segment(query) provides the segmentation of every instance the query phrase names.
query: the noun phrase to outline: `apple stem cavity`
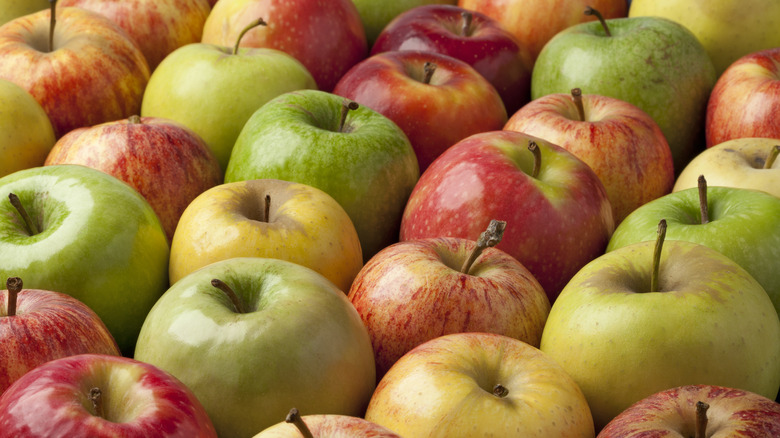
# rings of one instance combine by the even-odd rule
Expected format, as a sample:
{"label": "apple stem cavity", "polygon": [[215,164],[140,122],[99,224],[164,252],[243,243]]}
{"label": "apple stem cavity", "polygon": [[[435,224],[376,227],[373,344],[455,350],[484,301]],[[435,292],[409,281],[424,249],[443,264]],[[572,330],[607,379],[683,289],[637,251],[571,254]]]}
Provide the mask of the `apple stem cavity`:
{"label": "apple stem cavity", "polygon": [[496,246],[502,239],[506,226],[506,222],[493,219],[489,224],[485,231],[481,233],[476,243],[476,245],[463,265],[460,272],[467,275],[469,272],[473,264],[485,249]]}
{"label": "apple stem cavity", "polygon": [[89,398],[92,403],[96,416],[103,418],[105,418],[104,413],[102,399],[102,392],[99,387],[94,387],[90,389]]}
{"label": "apple stem cavity", "polygon": [[780,145],[775,145],[770,151],[764,164],[763,169],[771,169],[778,156],[779,154],[780,156]]}
{"label": "apple stem cavity", "polygon": [[709,222],[708,208],[707,197],[707,185],[705,177],[701,174],[698,178],[698,190],[700,206],[701,224],[705,224]]}
{"label": "apple stem cavity", "polygon": [[424,74],[423,81],[421,81],[425,84],[430,84],[430,82],[435,71],[437,67],[436,63],[430,62],[429,61],[424,64],[423,68]]}
{"label": "apple stem cavity", "polygon": [[7,292],[8,290],[7,305],[7,316],[11,317],[16,315],[17,303],[18,294],[20,293],[23,287],[23,283],[20,277],[9,277],[6,282]]}
{"label": "apple stem cavity", "polygon": [[35,222],[31,218],[22,204],[18,196],[14,193],[9,193],[8,197],[12,205],[17,211],[20,215],[23,221],[27,227],[29,232],[31,236],[39,234],[39,230]]}
{"label": "apple stem cavity", "polygon": [[507,397],[509,392],[507,388],[500,384],[496,384],[493,389],[493,395],[494,395],[499,398],[503,398]]}
{"label": "apple stem cavity", "polygon": [[246,313],[241,302],[236,294],[233,289],[220,279],[212,279],[211,282],[212,286],[224,292],[228,297],[232,303],[234,307],[236,312],[241,314]]}
{"label": "apple stem cavity", "polygon": [[293,424],[299,431],[304,438],[314,438],[312,433],[304,421],[303,421],[297,408],[292,408],[285,418],[285,422]]}
{"label": "apple stem cavity", "polygon": [[471,26],[473,18],[473,14],[469,11],[464,11],[460,13],[463,20],[462,24],[461,31],[462,36],[467,36],[465,37],[471,36],[472,31]]}
{"label": "apple stem cavity", "polygon": [[232,51],[232,54],[235,55],[238,53],[240,42],[245,34],[250,30],[260,25],[264,26],[268,26],[267,25],[263,18],[259,18],[249,23],[245,28],[243,28],[238,37]]}
{"label": "apple stem cavity", "polygon": [[583,14],[590,16],[594,16],[598,19],[602,26],[604,30],[607,37],[611,37],[611,33],[605,19],[604,19],[602,14],[597,10],[591,6],[587,6]]}
{"label": "apple stem cavity", "polygon": [[582,93],[580,88],[574,88],[571,90],[571,94],[578,113],[579,119],[581,121],[585,121],[585,112],[582,97]]}
{"label": "apple stem cavity", "polygon": [[50,6],[50,27],[49,32],[48,49],[51,53],[54,49],[54,42],[53,44],[54,36],[54,32],[56,21],[56,15],[55,13],[57,0],[49,0]]}
{"label": "apple stem cavity", "polygon": [[542,156],[538,146],[535,141],[531,140],[533,141],[529,141],[528,150],[532,152],[534,159],[533,167],[531,176],[534,178],[537,178],[539,174],[541,166],[541,162]]}
{"label": "apple stem cavity", "polygon": [[338,132],[345,132],[346,122],[347,117],[350,111],[358,110],[359,106],[357,102],[346,99],[344,99],[342,103]]}
{"label": "apple stem cavity", "polygon": [[659,280],[660,260],[667,227],[667,223],[665,219],[661,219],[658,225],[656,245],[655,246],[653,256],[652,272],[650,282],[650,292],[658,292],[659,288],[658,284]]}
{"label": "apple stem cavity", "polygon": [[706,403],[699,400],[696,404],[696,419],[695,434],[695,438],[706,438],[706,430],[708,422],[707,413],[710,406]]}

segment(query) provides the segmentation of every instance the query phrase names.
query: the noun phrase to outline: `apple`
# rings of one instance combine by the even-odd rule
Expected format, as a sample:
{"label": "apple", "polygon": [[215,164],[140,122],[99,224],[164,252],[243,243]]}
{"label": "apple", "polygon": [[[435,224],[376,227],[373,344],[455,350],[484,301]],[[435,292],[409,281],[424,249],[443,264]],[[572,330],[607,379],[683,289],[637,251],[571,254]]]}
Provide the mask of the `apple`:
{"label": "apple", "polygon": [[531,438],[568,437],[594,437],[594,427],[591,413],[584,397],[577,385],[556,362],[536,348],[516,339],[495,334],[481,333],[458,333],[438,337],[417,347],[402,357],[382,379],[372,397],[364,418],[381,425],[404,437],[443,436],[454,437],[499,436],[503,437],[518,436]]}
{"label": "apple", "polygon": [[707,148],[736,138],[755,137],[780,138],[780,126],[777,122],[777,115],[780,111],[780,46],[742,56],[731,65],[719,76],[708,102],[705,129]]}
{"label": "apple", "polygon": [[[167,268],[169,252],[168,242],[160,222],[149,203],[129,185],[103,172],[81,165],[60,165],[39,167],[18,171],[0,179],[0,274],[0,278],[15,276],[22,277],[29,288],[50,290],[70,295],[88,305],[106,325],[125,356],[130,353],[148,311],[168,286]],[[11,193],[20,200],[19,204],[9,199]]]}
{"label": "apple", "polygon": [[544,139],[560,146],[577,156],[591,167],[605,187],[613,212],[614,220],[618,223],[636,208],[671,191],[675,178],[671,150],[657,123],[646,113],[634,105],[619,99],[593,94],[583,94],[579,88],[574,88],[570,94],[556,93],[539,97],[513,114],[503,129],[521,132]]}
{"label": "apple", "polygon": [[258,179],[223,184],[209,189],[193,200],[183,213],[171,246],[169,276],[172,284],[194,271],[214,262],[235,257],[267,257],[285,260],[311,268],[326,277],[344,292],[348,292],[353,280],[363,266],[363,257],[357,232],[349,217],[340,204],[324,192],[308,185],[269,179]]}
{"label": "apple", "polygon": [[18,277],[9,277],[6,282],[6,290],[0,291],[0,395],[4,392],[11,384],[32,369],[46,362],[62,357],[85,353],[120,355],[118,346],[106,327],[97,315],[85,304],[67,295],[52,291],[36,289],[23,289],[23,280]]}
{"label": "apple", "polygon": [[47,114],[38,102],[24,89],[10,81],[0,79],[0,134],[0,154],[3,158],[0,162],[0,177],[24,169],[42,165],[48,153],[56,141],[53,128]]}
{"label": "apple", "polygon": [[256,434],[253,438],[298,438],[302,436],[306,437],[359,438],[400,438],[398,435],[383,427],[359,417],[343,415],[326,414],[301,416],[297,409],[293,407],[284,422],[278,423]]}
{"label": "apple", "polygon": [[280,50],[291,55],[301,62],[313,76],[319,89],[325,91],[331,91],[341,76],[351,67],[366,57],[368,52],[367,41],[359,13],[351,0],[221,0],[215,5],[204,24],[202,42],[220,45],[232,45],[243,28],[254,19],[261,17],[269,25],[252,29],[240,42],[241,47],[266,47]]}
{"label": "apple", "polygon": [[[147,117],[162,117],[179,122],[199,135],[208,145],[219,161],[221,169],[225,170],[237,137],[245,123],[256,110],[271,99],[286,92],[302,89],[316,88],[316,83],[307,69],[298,61],[288,54],[274,49],[260,48],[238,48],[235,42],[229,47],[198,43],[189,44],[175,50],[164,59],[152,74],[143,96],[141,115]],[[247,27],[264,25],[259,19]]]}
{"label": "apple", "polygon": [[699,153],[682,171],[674,184],[673,191],[676,192],[691,188],[698,187],[698,179],[699,175],[705,175],[709,185],[761,190],[780,198],[780,160],[776,159],[780,150],[780,138],[738,138],[723,142]]}
{"label": "apple", "polygon": [[321,275],[306,267],[278,259],[250,257],[239,257],[213,263],[179,280],[162,296],[146,318],[136,348],[135,359],[155,365],[171,373],[191,389],[204,406],[221,437],[250,436],[277,423],[294,406],[309,414],[361,415],[376,385],[373,353],[366,328],[343,292]]}
{"label": "apple", "polygon": [[309,185],[326,192],[338,202],[350,217],[359,236],[364,262],[385,247],[398,241],[398,233],[404,208],[411,192],[419,178],[419,169],[414,150],[402,130],[388,118],[371,109],[328,92],[313,90],[301,90],[280,95],[256,111],[247,122],[237,139],[225,175],[225,183],[254,179],[281,179]]}
{"label": "apple", "polygon": [[543,332],[540,349],[563,367],[583,391],[590,407],[598,431],[634,403],[659,391],[688,384],[709,384],[743,389],[773,398],[780,388],[780,319],[764,289],[749,273],[723,254],[709,247],[691,242],[665,239],[666,227],[671,232],[680,225],[662,220],[657,227],[657,240],[643,241],[608,252],[582,268],[566,286],[552,307]]}
{"label": "apple", "polygon": [[139,47],[146,59],[151,71],[172,51],[187,44],[201,42],[202,30],[211,8],[207,0],[133,0],[115,1],[93,0],[58,0],[61,7],[79,7],[100,13],[119,25]]}
{"label": "apple", "polygon": [[347,98],[376,111],[392,120],[404,131],[414,149],[421,173],[445,150],[459,141],[473,134],[501,129],[507,120],[507,113],[502,100],[494,87],[478,72],[468,64],[454,58],[432,52],[403,50],[379,53],[357,64],[344,75],[335,86],[333,93]]}
{"label": "apple", "polygon": [[531,87],[531,99],[554,93],[569,93],[572,88],[580,88],[583,93],[603,95],[626,101],[645,111],[659,126],[671,149],[676,170],[682,169],[698,150],[704,149],[704,126],[707,101],[717,78],[715,69],[705,49],[691,32],[678,23],[658,17],[632,17],[579,24],[562,31],[549,41],[537,59],[532,72]]}
{"label": "apple", "polygon": [[532,63],[530,54],[526,48],[520,45],[515,36],[508,31],[496,20],[483,14],[471,11],[452,5],[432,4],[411,9],[399,15],[380,33],[371,49],[371,55],[394,50],[413,50],[439,53],[453,57],[469,64],[491,83],[496,88],[509,114],[513,113],[529,100]]}
{"label": "apple", "polygon": [[569,279],[586,263],[602,254],[614,228],[612,210],[604,186],[590,167],[568,151],[550,142],[522,133],[511,131],[493,131],[473,135],[455,144],[438,158],[421,177],[410,197],[403,214],[400,235],[401,241],[444,236],[471,238],[479,234],[491,219],[507,221],[507,231],[497,247],[514,257],[528,269],[539,282],[552,303]]}
{"label": "apple", "polygon": [[422,6],[434,4],[444,4],[453,5],[457,3],[457,0],[352,0],[358,11],[364,28],[369,48],[373,45],[381,31],[396,17],[409,10]]}
{"label": "apple", "polygon": [[0,26],[16,18],[49,8],[50,4],[48,0],[0,0]]}
{"label": "apple", "polygon": [[210,420],[200,403],[190,390],[174,377],[154,366],[125,357],[97,354],[83,354],[53,360],[27,373],[0,396],[0,422],[3,426],[2,435],[18,437],[68,437],[87,436],[95,438],[120,437],[212,438],[217,436]]}
{"label": "apple", "polygon": [[638,438],[644,436],[692,436],[696,438],[723,436],[780,436],[780,405],[772,400],[749,391],[713,385],[686,385],[661,391],[638,401],[613,419],[599,434],[598,438]]}
{"label": "apple", "polygon": [[53,21],[51,16],[57,2],[53,1],[51,9],[18,18],[0,27],[0,78],[12,81],[26,90],[39,102],[49,116],[57,139],[73,129],[129,117],[140,112],[142,96],[150,74],[148,65],[140,50],[124,31],[107,18],[97,13],[80,8],[59,8]]}

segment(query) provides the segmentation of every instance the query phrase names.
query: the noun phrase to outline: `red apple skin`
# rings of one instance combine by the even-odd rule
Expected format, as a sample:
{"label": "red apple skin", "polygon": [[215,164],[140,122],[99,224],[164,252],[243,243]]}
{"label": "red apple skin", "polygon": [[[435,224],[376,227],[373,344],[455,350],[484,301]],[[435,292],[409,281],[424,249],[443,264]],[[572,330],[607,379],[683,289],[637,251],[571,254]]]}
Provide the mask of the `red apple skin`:
{"label": "red apple skin", "polygon": [[627,102],[606,96],[587,94],[581,96],[586,120],[581,120],[572,96],[568,94],[551,94],[539,98],[529,103],[511,116],[503,129],[521,132],[542,138],[560,146],[577,156],[591,167],[604,185],[613,209],[614,220],[618,223],[637,207],[671,192],[675,179],[672,154],[665,137],[655,121],[641,109]]}
{"label": "red apple skin", "polygon": [[79,7],[100,13],[119,25],[133,40],[139,47],[144,55],[152,71],[172,51],[186,44],[200,42],[203,27],[211,9],[208,0],[132,0],[126,1],[82,0],[58,0],[58,7]]}
{"label": "red apple skin", "polygon": [[48,52],[50,12],[45,10],[13,20],[0,27],[0,78],[12,81],[26,90],[39,102],[49,116],[57,138],[74,129],[124,118],[140,112],[142,96],[150,75],[148,64],[140,50],[121,28],[100,14],[79,8],[57,8],[54,42],[54,51]]}
{"label": "red apple skin", "polygon": [[241,31],[251,22],[262,17],[268,26],[259,26],[247,32],[240,42],[240,47],[266,47],[281,50],[295,57],[309,70],[321,91],[332,91],[334,86],[347,70],[367,57],[368,49],[365,33],[358,11],[352,0],[222,0],[215,4],[204,26],[201,42],[233,47]]}
{"label": "red apple skin", "polygon": [[[358,417],[330,414],[303,415],[301,419],[306,425],[314,437],[349,438],[401,438],[400,436],[377,424]],[[292,423],[280,422],[256,435],[252,438],[301,438],[301,432]]]}
{"label": "red apple skin", "polygon": [[[527,134],[510,131],[492,131],[471,136],[457,143],[438,158],[421,177],[411,195],[403,215],[400,233],[401,241],[443,236],[472,238],[480,233],[492,219],[507,221],[507,227],[502,240],[496,247],[508,253],[522,263],[540,282],[552,304],[563,287],[581,267],[603,253],[615,226],[610,203],[603,185],[590,167],[563,148]],[[542,154],[539,178],[531,177],[532,158],[526,146],[534,140]]]}
{"label": "red apple skin", "polygon": [[657,393],[637,402],[613,419],[598,433],[598,438],[654,438],[688,436],[694,436],[696,412],[696,402],[701,401],[710,404],[707,412],[708,422],[706,436],[739,437],[780,437],[780,404],[763,396],[743,390],[707,385],[691,385],[674,388]]}
{"label": "red apple skin", "polygon": [[401,356],[424,342],[446,334],[466,332],[486,332],[508,336],[525,342],[538,348],[544,324],[550,311],[550,302],[540,284],[522,264],[505,252],[494,248],[488,248],[480,256],[469,271],[470,276],[459,271],[476,245],[475,241],[466,239],[443,237],[399,242],[382,250],[367,263],[354,280],[348,296],[368,329],[374,349],[378,381]]}
{"label": "red apple skin", "polygon": [[780,63],[780,47],[757,52],[744,56],[736,61],[723,72],[713,88],[708,103],[705,124],[706,144],[708,148],[732,139],[757,137],[770,138],[780,138]]}
{"label": "red apple skin", "polygon": [[45,160],[44,165],[77,164],[98,169],[127,183],[139,192],[153,208],[161,222],[170,243],[179,220],[184,210],[194,198],[210,188],[222,183],[223,175],[217,159],[203,140],[189,129],[168,119],[151,117],[131,118],[73,130],[57,141]]}
{"label": "red apple skin", "polygon": [[[371,49],[371,55],[394,50],[409,50],[435,52],[453,57],[469,64],[491,83],[495,87],[502,99],[508,114],[512,114],[530,100],[530,83],[532,63],[530,52],[520,45],[515,36],[502,27],[497,21],[483,14],[471,11],[452,5],[433,4],[413,8],[400,15],[388,24],[377,38]],[[472,17],[470,26],[464,32],[464,22],[463,13],[470,13]]]}
{"label": "red apple skin", "polygon": [[0,351],[0,394],[27,372],[46,362],[63,357],[86,353],[102,354],[119,356],[121,354],[115,340],[98,316],[87,306],[75,298],[58,292],[36,289],[22,289],[17,296],[17,308],[14,316],[8,316],[8,290],[0,290]]}
{"label": "red apple skin", "polygon": [[[59,359],[39,366],[15,382],[0,398],[0,437],[29,438],[37,437],[58,438],[84,437],[99,438],[119,437],[136,438],[215,438],[216,434],[211,421],[200,403],[186,386],[170,374],[154,366],[130,358],[105,355],[83,354]],[[113,417],[113,421],[96,416],[89,400],[89,392],[92,387],[100,387],[105,405],[114,405],[103,409],[107,415]],[[110,403],[111,397],[122,401]],[[123,381],[122,385],[114,380]]]}

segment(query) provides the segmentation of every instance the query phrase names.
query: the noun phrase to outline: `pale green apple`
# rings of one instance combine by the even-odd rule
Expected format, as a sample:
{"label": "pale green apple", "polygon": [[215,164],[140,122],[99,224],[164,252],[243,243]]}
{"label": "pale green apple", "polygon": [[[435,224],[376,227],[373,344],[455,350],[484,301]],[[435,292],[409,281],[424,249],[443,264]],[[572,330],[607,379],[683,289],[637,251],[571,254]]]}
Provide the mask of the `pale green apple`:
{"label": "pale green apple", "polygon": [[443,4],[456,5],[458,0],[352,0],[358,11],[366,33],[366,37],[370,46],[376,39],[379,34],[389,22],[402,13],[415,7],[432,4]]}
{"label": "pale green apple", "polygon": [[0,0],[0,26],[5,23],[13,19],[49,8],[50,4],[48,0]]}
{"label": "pale green apple", "polygon": [[54,131],[48,116],[40,104],[25,90],[14,83],[0,78],[0,158],[0,177],[24,169],[43,165],[47,155],[56,141]]}

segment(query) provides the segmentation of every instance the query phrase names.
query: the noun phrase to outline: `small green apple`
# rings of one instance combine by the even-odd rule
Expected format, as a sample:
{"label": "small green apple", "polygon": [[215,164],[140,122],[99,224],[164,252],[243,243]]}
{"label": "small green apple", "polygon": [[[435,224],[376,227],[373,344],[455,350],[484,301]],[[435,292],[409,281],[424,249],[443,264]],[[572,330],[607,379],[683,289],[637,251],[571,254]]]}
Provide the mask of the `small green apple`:
{"label": "small green apple", "polygon": [[0,78],[0,157],[0,177],[4,176],[19,170],[43,165],[47,155],[55,143],[56,139],[52,125],[42,106],[25,90],[14,83]]}

